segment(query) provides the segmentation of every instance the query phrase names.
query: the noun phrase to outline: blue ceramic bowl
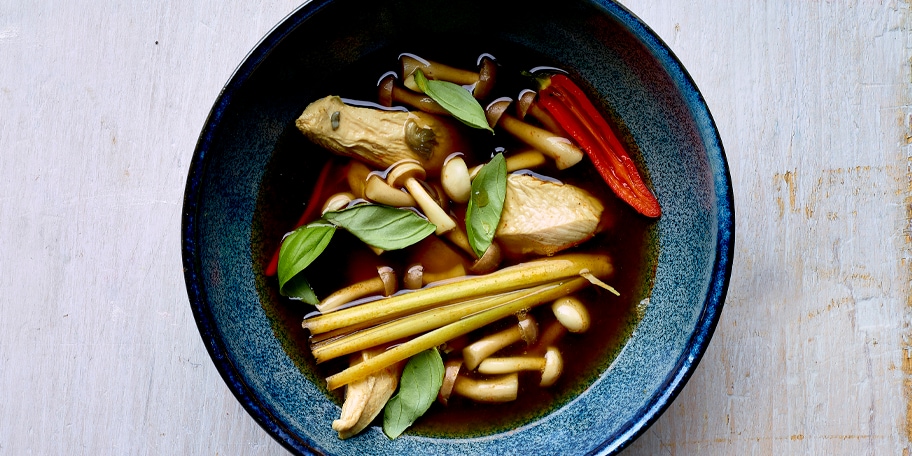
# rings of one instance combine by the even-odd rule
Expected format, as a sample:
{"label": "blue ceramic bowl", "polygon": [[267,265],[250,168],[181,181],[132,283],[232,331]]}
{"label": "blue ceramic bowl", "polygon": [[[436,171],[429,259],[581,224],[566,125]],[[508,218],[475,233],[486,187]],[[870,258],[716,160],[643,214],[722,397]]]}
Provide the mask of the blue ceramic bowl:
{"label": "blue ceramic bowl", "polygon": [[[189,172],[185,195],[182,231],[184,268],[189,297],[203,342],[226,383],[254,419],[290,451],[301,454],[604,454],[618,452],[644,431],[680,392],[705,350],[720,315],[729,280],[734,243],[734,210],[729,172],[720,139],[707,106],[685,69],[656,34],[625,8],[607,0],[560,2],[560,6],[530,7],[526,2],[506,1],[494,9],[488,0],[447,1],[443,0],[314,0],[297,9],[262,40],[236,70],[214,105],[200,137]],[[654,273],[641,319],[615,357],[577,395],[546,414],[490,433],[444,436],[406,434],[390,442],[376,426],[354,439],[339,441],[329,425],[339,414],[338,399],[327,394],[300,351],[299,315],[285,311],[263,270],[283,231],[291,226],[300,200],[283,200],[282,196],[308,191],[325,158],[290,158],[303,139],[294,132],[293,121],[307,103],[326,94],[321,87],[346,76],[363,61],[407,51],[417,53],[450,43],[469,43],[477,56],[481,47],[523,51],[568,70],[591,91],[600,95],[636,146],[664,212],[652,229]],[[295,168],[288,179],[276,179]]]}

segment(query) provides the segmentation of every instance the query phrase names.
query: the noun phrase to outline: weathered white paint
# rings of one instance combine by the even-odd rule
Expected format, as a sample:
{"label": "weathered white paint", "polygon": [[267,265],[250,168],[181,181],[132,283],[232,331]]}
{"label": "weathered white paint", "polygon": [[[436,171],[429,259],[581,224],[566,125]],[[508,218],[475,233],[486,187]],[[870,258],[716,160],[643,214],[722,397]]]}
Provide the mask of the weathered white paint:
{"label": "weathered white paint", "polygon": [[[157,1],[134,3],[79,1],[45,4],[12,0],[0,4],[0,268],[0,454],[281,454],[285,451],[254,423],[229,392],[209,360],[195,328],[184,289],[179,250],[180,210],[184,181],[198,133],[222,84],[256,41],[298,4],[288,0],[251,3]],[[628,0],[624,3],[666,41],[689,70],[714,114],[731,164],[737,211],[737,252],[729,297],[718,330],[697,372],[667,413],[628,450],[627,454],[909,454],[912,359],[910,335],[910,223],[912,144],[911,6],[901,1],[717,1]]]}

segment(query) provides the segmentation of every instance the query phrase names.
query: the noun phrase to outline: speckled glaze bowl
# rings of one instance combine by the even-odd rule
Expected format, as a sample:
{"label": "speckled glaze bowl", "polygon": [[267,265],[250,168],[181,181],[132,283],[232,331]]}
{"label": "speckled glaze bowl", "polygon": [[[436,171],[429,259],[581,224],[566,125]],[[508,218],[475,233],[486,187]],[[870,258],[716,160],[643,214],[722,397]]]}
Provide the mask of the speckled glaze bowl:
{"label": "speckled glaze bowl", "polygon": [[[490,1],[404,0],[400,1],[314,0],[300,7],[268,34],[239,66],[216,101],[201,134],[187,180],[182,228],[184,269],[189,297],[202,339],[229,388],[259,424],[293,453],[346,455],[399,454],[467,455],[608,454],[620,451],[651,425],[681,390],[703,354],[720,316],[731,272],[734,236],[734,210],[729,172],[720,139],[707,106],[685,69],[660,39],[632,13],[614,2],[569,0],[544,7],[517,1]],[[300,316],[283,313],[276,291],[262,273],[283,232],[294,222],[289,200],[262,196],[298,194],[311,188],[322,163],[317,161],[285,162],[280,152],[294,150],[303,139],[294,134],[293,121],[308,102],[325,95],[320,88],[362,61],[383,53],[418,52],[433,45],[463,43],[526,51],[566,69],[602,98],[636,146],[664,212],[654,228],[654,277],[644,314],[615,358],[575,397],[545,415],[490,434],[441,437],[406,434],[391,442],[376,426],[350,440],[340,441],[329,423],[339,415],[338,400],[329,396],[294,347],[303,335],[282,328],[298,326]],[[298,178],[279,184],[273,177],[293,168],[300,171]]]}

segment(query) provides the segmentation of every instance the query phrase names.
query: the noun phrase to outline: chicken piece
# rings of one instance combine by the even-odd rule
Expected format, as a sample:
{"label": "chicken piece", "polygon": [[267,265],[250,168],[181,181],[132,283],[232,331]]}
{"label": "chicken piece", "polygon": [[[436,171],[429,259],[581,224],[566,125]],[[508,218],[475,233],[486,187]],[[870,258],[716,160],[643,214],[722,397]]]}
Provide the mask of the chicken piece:
{"label": "chicken piece", "polygon": [[570,185],[543,180],[528,174],[509,174],[504,205],[500,221],[495,236],[504,251],[511,255],[516,256],[529,254],[550,255],[588,240],[598,231],[600,220],[604,207],[600,201],[581,188]]}
{"label": "chicken piece", "polygon": [[[383,409],[386,403],[396,390],[401,372],[402,363],[398,363],[369,376],[359,381],[347,385],[345,400],[343,404],[340,418],[333,421],[332,426],[338,433],[340,439],[345,439],[355,436],[368,426]],[[366,350],[352,356],[352,366],[373,356],[383,350]]]}
{"label": "chicken piece", "polygon": [[438,175],[447,156],[456,151],[466,151],[467,146],[452,121],[419,111],[388,110],[347,105],[337,96],[328,96],[309,104],[296,121],[297,128],[313,142],[337,154],[359,159],[376,168],[383,169],[403,160],[417,160],[429,175]]}

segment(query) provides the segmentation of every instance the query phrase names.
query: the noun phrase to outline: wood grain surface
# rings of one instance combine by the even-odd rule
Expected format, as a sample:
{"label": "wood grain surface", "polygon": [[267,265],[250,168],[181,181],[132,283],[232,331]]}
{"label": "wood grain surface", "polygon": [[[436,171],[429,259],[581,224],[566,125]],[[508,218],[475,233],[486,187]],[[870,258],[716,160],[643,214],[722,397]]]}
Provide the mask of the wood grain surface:
{"label": "wood grain surface", "polygon": [[[222,85],[255,43],[299,3],[288,0],[237,2],[154,0],[143,2],[79,0],[51,3],[6,0],[0,8],[0,455],[144,454],[269,455],[286,453],[243,411],[214,368],[196,330],[184,286],[180,252],[180,215],[186,173],[199,132]],[[736,255],[729,295],[716,333],[695,375],[666,413],[624,453],[634,455],[910,454],[912,427],[912,342],[910,338],[910,220],[912,216],[912,11],[906,1],[744,0],[628,0],[623,3],[667,42],[701,89],[718,126],[731,168],[737,215]]]}

